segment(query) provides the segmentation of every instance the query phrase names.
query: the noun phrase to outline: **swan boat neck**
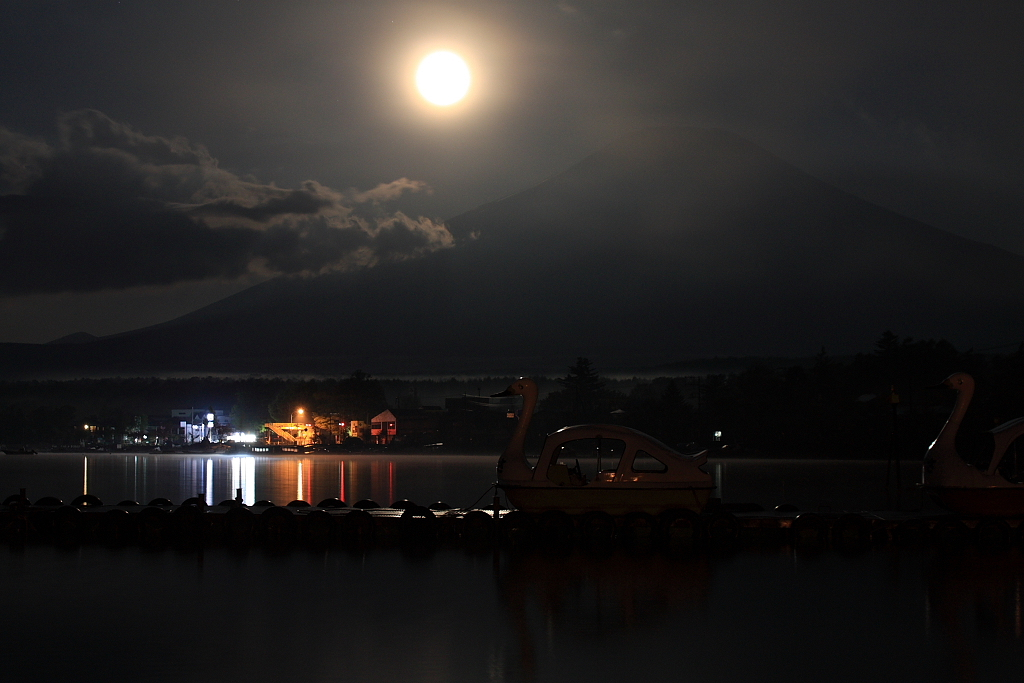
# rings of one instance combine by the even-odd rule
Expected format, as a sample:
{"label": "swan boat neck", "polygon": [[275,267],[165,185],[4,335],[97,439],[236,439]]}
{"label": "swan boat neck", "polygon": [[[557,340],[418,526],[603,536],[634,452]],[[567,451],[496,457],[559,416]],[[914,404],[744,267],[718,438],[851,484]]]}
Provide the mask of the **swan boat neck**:
{"label": "swan boat neck", "polygon": [[973,397],[974,380],[968,373],[958,372],[945,379],[943,384],[957,391],[956,401],[949,417],[926,452],[922,468],[922,487],[941,506],[954,512],[968,515],[1019,516],[1024,515],[1024,484],[1008,481],[998,470],[1009,447],[1020,436],[1024,435],[1024,418],[1018,418],[1002,424],[989,431],[993,436],[993,452],[987,469],[983,470],[964,461],[957,451],[955,441],[960,425]]}

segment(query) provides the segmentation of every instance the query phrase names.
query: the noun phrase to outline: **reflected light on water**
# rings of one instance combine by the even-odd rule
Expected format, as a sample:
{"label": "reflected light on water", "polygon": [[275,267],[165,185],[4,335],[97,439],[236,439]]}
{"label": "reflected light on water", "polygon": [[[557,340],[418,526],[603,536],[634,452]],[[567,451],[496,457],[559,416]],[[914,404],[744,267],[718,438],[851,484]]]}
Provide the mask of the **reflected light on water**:
{"label": "reflected light on water", "polygon": [[[42,453],[29,456],[10,455],[0,459],[0,481],[8,481],[13,489],[25,487],[35,496],[51,495],[67,500],[87,492],[109,502],[128,499],[144,502],[161,496],[176,502],[199,495],[211,504],[236,497],[236,489],[242,489],[242,501],[250,506],[260,499],[283,505],[297,498],[314,504],[322,499],[337,497],[351,504],[368,497],[385,506],[402,497],[426,505],[439,500],[455,506],[472,504],[493,482],[495,459],[489,456],[375,455],[368,454],[281,456],[111,453]],[[769,510],[779,503],[790,503],[805,511],[880,510],[891,504],[891,492],[886,487],[886,461],[811,461],[788,459],[722,459],[709,462],[708,471],[715,477],[716,495],[726,502],[756,503]],[[908,491],[904,498],[904,509],[935,510],[933,504],[918,491]],[[920,473],[920,463],[904,463],[904,482],[910,482]]]}
{"label": "reflected light on water", "polygon": [[388,505],[395,501],[396,498],[395,493],[395,466],[393,461],[388,461],[388,500],[383,504]]}
{"label": "reflected light on water", "polygon": [[181,479],[184,489],[183,494],[184,498],[191,498],[201,494],[205,489],[204,483],[205,467],[205,461],[200,458],[190,458],[182,463],[181,468]]}
{"label": "reflected light on water", "polygon": [[346,465],[345,461],[340,461],[338,468],[338,478],[339,498],[343,501],[349,502],[346,497],[347,494],[345,484],[345,477]]}
{"label": "reflected light on water", "polygon": [[280,456],[123,453],[42,453],[37,455],[0,457],[0,480],[30,491],[33,497],[55,496],[67,501],[87,492],[109,503],[127,499],[144,502],[160,497],[177,502],[197,496],[213,506],[226,499],[234,499],[239,488],[245,504],[252,505],[259,500],[270,500],[282,506],[297,498],[314,504],[326,498],[339,498],[351,504],[367,497],[385,506],[402,497],[424,505],[440,500],[456,506],[471,504],[493,480],[494,458],[474,456],[417,456],[331,455]]}
{"label": "reflected light on water", "polygon": [[206,460],[206,475],[205,498],[206,505],[214,505],[214,501],[213,482],[214,478],[213,469],[213,461],[212,458]]}
{"label": "reflected light on water", "polygon": [[255,457],[250,456],[248,457],[233,457],[231,460],[231,470],[232,492],[241,489],[243,502],[247,505],[252,505],[256,502],[255,493]]}

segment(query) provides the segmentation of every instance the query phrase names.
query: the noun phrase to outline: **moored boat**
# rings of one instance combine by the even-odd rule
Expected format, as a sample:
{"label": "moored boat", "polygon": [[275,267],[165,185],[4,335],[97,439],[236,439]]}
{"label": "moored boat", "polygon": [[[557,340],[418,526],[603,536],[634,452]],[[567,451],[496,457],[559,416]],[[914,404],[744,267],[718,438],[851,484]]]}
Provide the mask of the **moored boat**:
{"label": "moored boat", "polygon": [[955,438],[974,393],[974,380],[969,374],[958,371],[942,382],[957,391],[957,398],[950,416],[926,452],[922,468],[922,486],[942,507],[962,514],[984,516],[1013,516],[1024,515],[1024,484],[1008,481],[998,470],[1007,450],[1015,439],[1024,434],[1024,417],[1001,424],[990,431],[994,438],[993,452],[987,469],[983,471],[964,461],[957,451]]}
{"label": "moored boat", "polygon": [[[615,425],[591,424],[565,427],[547,436],[536,465],[531,466],[525,454],[525,444],[529,423],[537,403],[537,386],[531,379],[521,378],[500,395],[521,395],[524,401],[517,427],[497,466],[498,487],[503,490],[512,505],[531,514],[557,510],[572,514],[600,511],[615,515],[638,512],[656,515],[676,508],[699,512],[707,505],[714,486],[710,475],[701,469],[707,458],[706,450],[689,457],[680,453],[650,436],[626,427]],[[595,460],[594,468],[585,473],[579,463],[581,457]]]}

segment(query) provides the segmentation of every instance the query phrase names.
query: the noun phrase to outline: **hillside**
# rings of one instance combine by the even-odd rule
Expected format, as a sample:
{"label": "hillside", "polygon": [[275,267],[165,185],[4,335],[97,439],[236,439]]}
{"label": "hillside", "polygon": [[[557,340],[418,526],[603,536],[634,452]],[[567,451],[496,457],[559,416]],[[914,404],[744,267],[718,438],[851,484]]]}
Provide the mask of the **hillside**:
{"label": "hillside", "polygon": [[688,358],[755,355],[810,356],[823,346],[835,355],[867,348],[884,329],[915,337],[945,337],[958,346],[993,346],[1023,338],[1024,258],[908,219],[823,183],[739,137],[723,131],[683,128],[646,130],[625,137],[544,183],[449,220],[457,246],[419,259],[308,279],[277,279],[252,288],[168,323],[92,342],[46,346],[6,345],[3,373],[51,370],[60,373],[346,373],[358,367],[374,373],[528,372],[561,368],[581,354],[607,369],[639,368]]}

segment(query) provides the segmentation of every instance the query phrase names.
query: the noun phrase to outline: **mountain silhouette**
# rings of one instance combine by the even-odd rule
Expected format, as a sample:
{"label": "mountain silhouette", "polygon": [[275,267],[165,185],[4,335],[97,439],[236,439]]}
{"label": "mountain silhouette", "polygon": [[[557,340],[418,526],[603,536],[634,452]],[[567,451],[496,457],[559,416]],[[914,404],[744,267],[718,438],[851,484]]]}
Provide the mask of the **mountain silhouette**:
{"label": "mountain silhouette", "polygon": [[601,369],[634,369],[695,357],[812,355],[824,346],[833,355],[867,350],[884,329],[915,338],[945,338],[962,348],[992,346],[1024,339],[1024,258],[917,222],[830,186],[732,133],[698,128],[662,128],[632,133],[539,185],[455,217],[447,223],[457,241],[454,247],[412,260],[311,278],[277,278],[164,324],[82,344],[6,345],[2,372],[106,373],[346,373],[359,367],[375,374],[560,371],[578,355],[590,356]]}

